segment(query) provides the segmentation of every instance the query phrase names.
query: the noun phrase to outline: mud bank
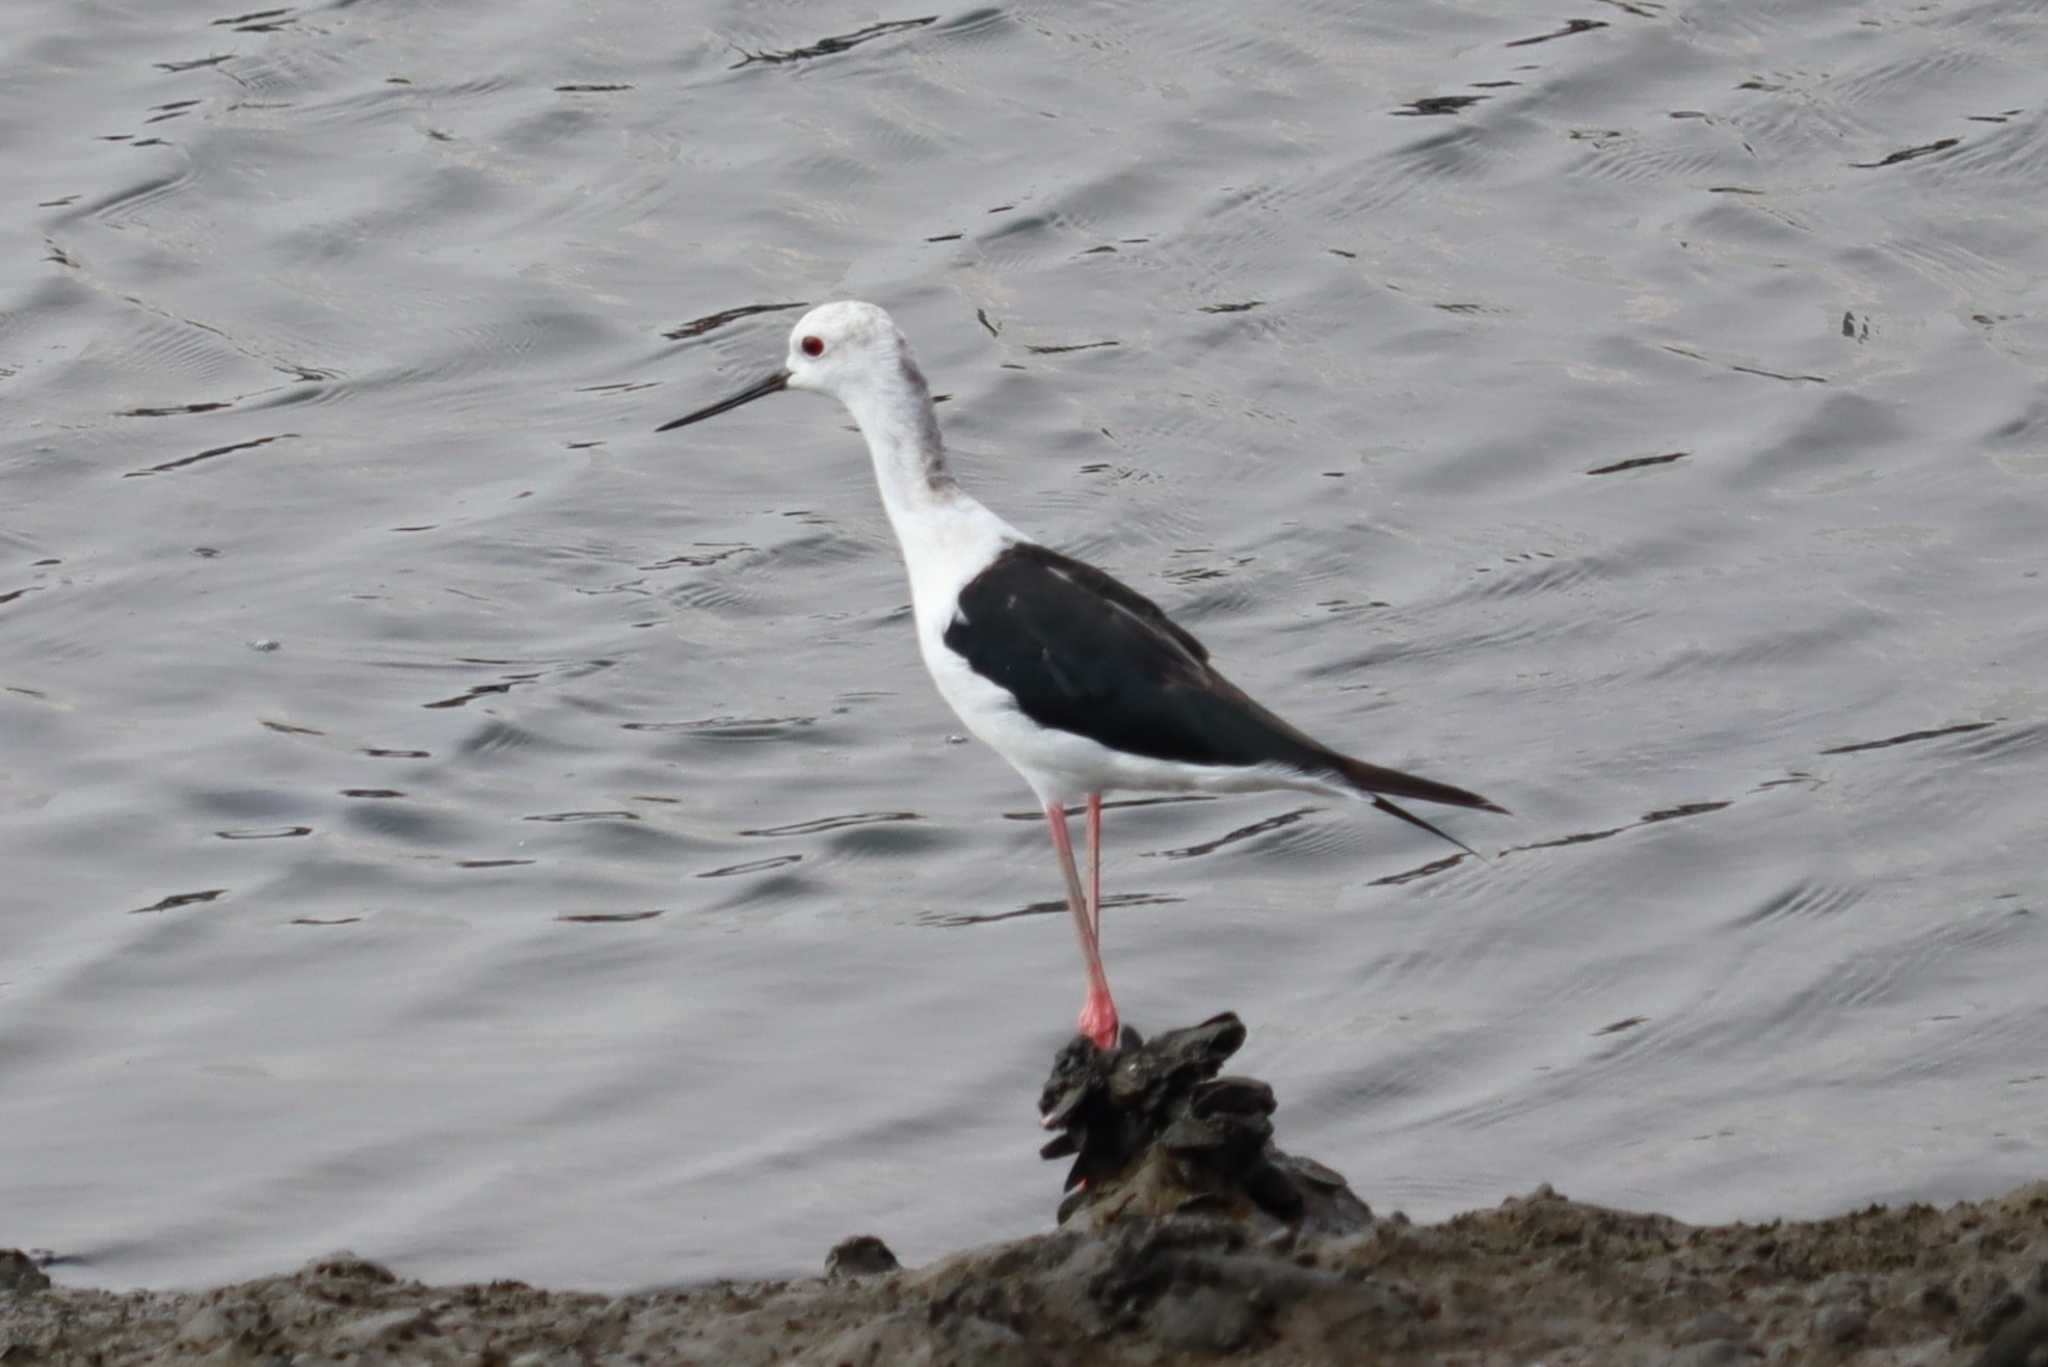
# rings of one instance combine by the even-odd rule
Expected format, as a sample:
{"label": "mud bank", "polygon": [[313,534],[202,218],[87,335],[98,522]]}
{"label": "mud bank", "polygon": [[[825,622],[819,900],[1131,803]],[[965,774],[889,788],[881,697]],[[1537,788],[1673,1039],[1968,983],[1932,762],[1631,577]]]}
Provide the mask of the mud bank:
{"label": "mud bank", "polygon": [[1750,1362],[1976,1363],[2012,1367],[2048,1359],[2048,1182],[1981,1203],[1868,1210],[1812,1222],[1691,1227],[1666,1217],[1589,1207],[1543,1191],[1428,1227],[1389,1217],[1345,1238],[1258,1238],[1225,1219],[1134,1217],[1103,1233],[1070,1229],[959,1254],[922,1268],[779,1282],[733,1283],[620,1296],[550,1291],[512,1282],[430,1287],[346,1254],[321,1258],[291,1274],[186,1294],[54,1288],[23,1258],[0,1270],[1,1363],[499,1363],[904,1364],[1440,1363],[1735,1364]]}
{"label": "mud bank", "polygon": [[1218,1075],[1245,1035],[1233,1015],[1100,1054],[1083,1041],[1060,1052],[1042,1098],[1047,1158],[1073,1158],[1056,1230],[903,1270],[879,1238],[856,1235],[831,1251],[819,1278],[719,1283],[622,1295],[551,1291],[515,1282],[430,1286],[343,1252],[286,1274],[204,1291],[167,1293],[58,1288],[27,1254],[0,1251],[0,1364],[517,1364],[891,1365],[1436,1363],[1667,1364],[1694,1367],[1749,1363],[2048,1364],[2048,1181],[1984,1202],[1868,1209],[1817,1221],[1703,1226],[1574,1202],[1546,1188],[1432,1226],[1372,1213],[1333,1170],[1273,1145],[1271,1089],[1254,1079]]}

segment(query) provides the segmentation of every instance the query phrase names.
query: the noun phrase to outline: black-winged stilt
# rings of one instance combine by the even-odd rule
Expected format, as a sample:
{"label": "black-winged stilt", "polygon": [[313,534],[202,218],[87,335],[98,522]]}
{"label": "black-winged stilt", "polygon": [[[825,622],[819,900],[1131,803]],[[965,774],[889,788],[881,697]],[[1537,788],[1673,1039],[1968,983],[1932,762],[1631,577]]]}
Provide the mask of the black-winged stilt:
{"label": "black-winged stilt", "polygon": [[[1100,955],[1100,820],[1103,793],[1113,791],[1221,793],[1292,789],[1371,800],[1376,807],[1466,849],[1470,848],[1390,800],[1397,797],[1497,812],[1506,810],[1470,791],[1355,760],[1315,741],[1255,701],[1216,671],[1203,645],[1150,600],[1108,574],[1032,541],[962,490],[948,471],[932,398],[908,344],[884,309],[847,300],[813,308],[791,330],[786,367],[727,398],[659,427],[666,432],[789,388],[835,397],[850,412],[869,447],[882,501],[907,567],[921,654],[940,693],[969,730],[1009,761],[1036,793],[1047,819],[1086,966],[1088,985],[1078,1027],[1102,1049],[1115,1047],[1119,1023]],[[1085,803],[1089,875],[1085,893],[1069,839],[1067,806]]]}

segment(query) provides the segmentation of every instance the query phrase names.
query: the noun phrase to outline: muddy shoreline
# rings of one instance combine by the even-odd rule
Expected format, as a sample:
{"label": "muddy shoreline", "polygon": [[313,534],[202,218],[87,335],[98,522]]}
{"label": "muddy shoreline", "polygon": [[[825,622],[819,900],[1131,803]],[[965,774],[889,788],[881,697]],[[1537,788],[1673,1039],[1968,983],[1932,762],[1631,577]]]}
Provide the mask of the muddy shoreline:
{"label": "muddy shoreline", "polygon": [[697,1285],[620,1295],[539,1289],[517,1281],[435,1287],[344,1251],[285,1274],[198,1292],[124,1292],[54,1286],[28,1254],[0,1250],[0,1363],[274,1363],[687,1364],[930,1364],[1413,1363],[1738,1364],[1751,1362],[2048,1365],[2048,1180],[1981,1202],[1866,1209],[1815,1221],[1705,1226],[1574,1202],[1547,1188],[1429,1226],[1372,1212],[1335,1170],[1277,1147],[1271,1087],[1221,1070],[1246,1038],[1243,1023],[1229,1013],[1143,1041],[1132,1031],[1112,1053],[1079,1040],[1060,1050],[1040,1100],[1047,1159],[1070,1159],[1053,1232],[970,1250],[906,1271],[875,1235],[852,1236],[830,1251],[821,1277]]}
{"label": "muddy shoreline", "polygon": [[291,1273],[198,1292],[125,1292],[55,1286],[23,1256],[0,1255],[0,1363],[181,1363],[672,1363],[1247,1363],[1618,1363],[1871,1362],[2015,1367],[2048,1359],[2048,1181],[1984,1202],[1868,1209],[1817,1221],[1706,1226],[1581,1204],[1544,1190],[1426,1227],[1390,1215],[1347,1237],[1260,1235],[1227,1218],[1129,1216],[1099,1230],[1072,1228],[960,1253],[917,1270],[863,1271],[885,1261],[871,1245],[830,1278],[712,1284],[615,1296],[534,1288],[516,1281],[433,1287],[345,1253],[320,1258]]}

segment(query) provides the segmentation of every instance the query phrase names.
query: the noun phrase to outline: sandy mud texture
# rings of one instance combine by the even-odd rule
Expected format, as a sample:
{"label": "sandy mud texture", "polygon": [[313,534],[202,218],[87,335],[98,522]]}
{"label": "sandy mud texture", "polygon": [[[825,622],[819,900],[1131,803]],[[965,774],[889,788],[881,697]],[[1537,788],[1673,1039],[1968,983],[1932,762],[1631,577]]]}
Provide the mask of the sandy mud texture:
{"label": "sandy mud texture", "polygon": [[623,1295],[541,1290],[515,1282],[427,1286],[345,1252],[320,1258],[292,1273],[205,1291],[168,1293],[57,1288],[29,1255],[0,1250],[0,1364],[288,1363],[657,1364],[967,1365],[1244,1363],[1585,1364],[1910,1363],[2048,1367],[2048,1181],[1985,1202],[1866,1210],[1822,1220],[1704,1227],[1574,1202],[1545,1188],[1431,1227],[1371,1213],[1334,1171],[1272,1145],[1273,1093],[1257,1080],[1217,1075],[1244,1035],[1235,1017],[1224,1016],[1104,1055],[1083,1044],[1061,1051],[1042,1100],[1053,1158],[1073,1157],[1057,1230],[903,1269],[880,1238],[856,1235],[829,1252],[821,1278],[696,1286]]}

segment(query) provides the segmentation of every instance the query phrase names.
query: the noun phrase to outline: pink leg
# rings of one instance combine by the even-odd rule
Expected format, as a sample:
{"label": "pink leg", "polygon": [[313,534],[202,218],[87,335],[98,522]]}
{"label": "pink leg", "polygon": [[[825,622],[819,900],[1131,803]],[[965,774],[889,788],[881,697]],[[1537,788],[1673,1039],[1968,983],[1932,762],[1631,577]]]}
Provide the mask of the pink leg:
{"label": "pink leg", "polygon": [[1118,1033],[1118,1019],[1100,956],[1096,934],[1075,862],[1064,807],[1056,802],[1046,804],[1045,814],[1067,887],[1068,900],[1086,965],[1088,981],[1087,998],[1080,1015],[1079,1029],[1099,1047],[1106,1050],[1114,1046]]}
{"label": "pink leg", "polygon": [[1090,793],[1086,801],[1086,834],[1089,868],[1089,903],[1091,929],[1099,949],[1101,907],[1100,874],[1102,797],[1100,793]]}

